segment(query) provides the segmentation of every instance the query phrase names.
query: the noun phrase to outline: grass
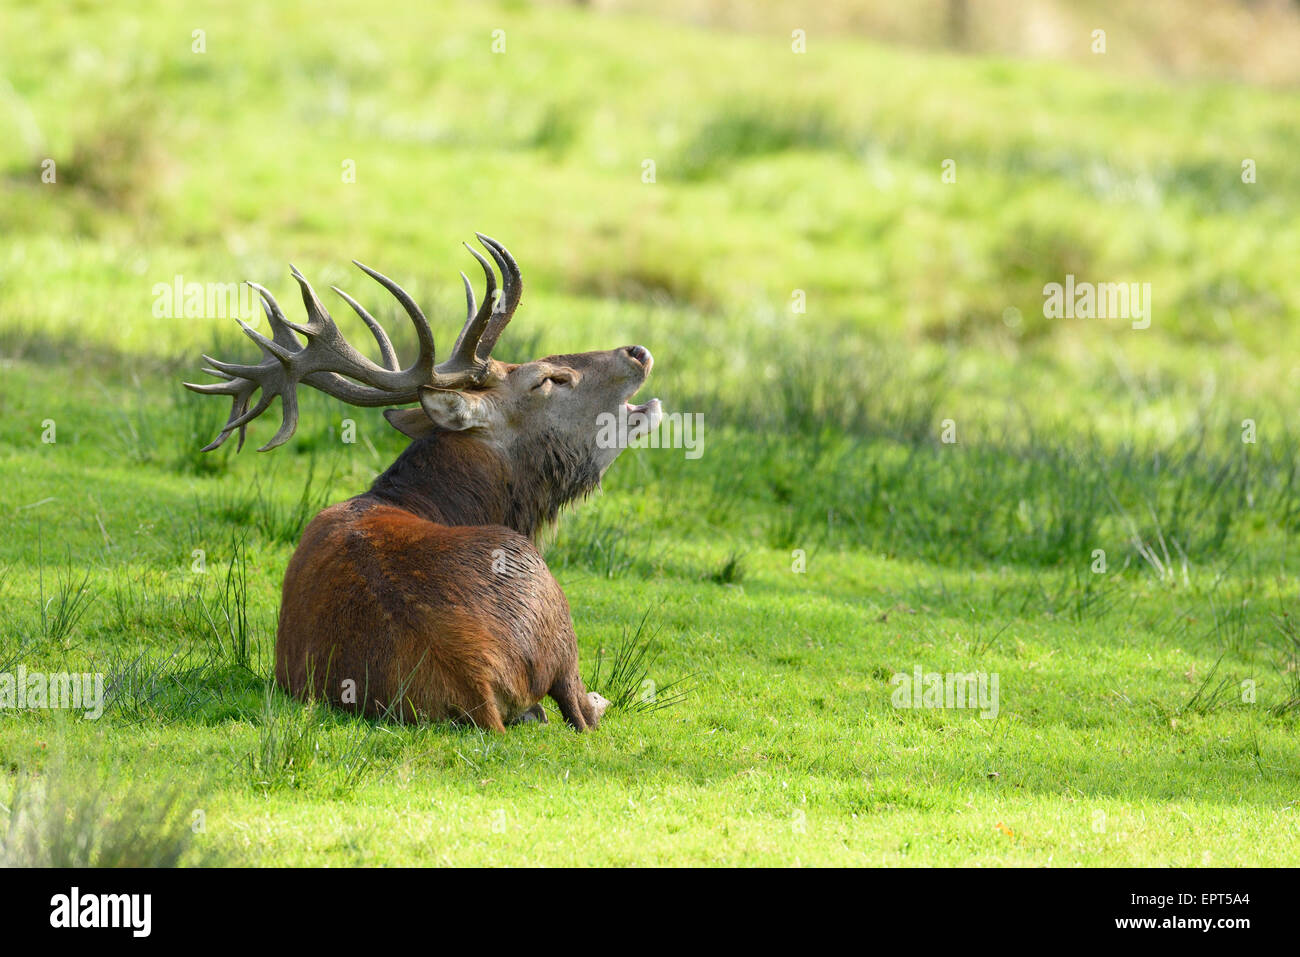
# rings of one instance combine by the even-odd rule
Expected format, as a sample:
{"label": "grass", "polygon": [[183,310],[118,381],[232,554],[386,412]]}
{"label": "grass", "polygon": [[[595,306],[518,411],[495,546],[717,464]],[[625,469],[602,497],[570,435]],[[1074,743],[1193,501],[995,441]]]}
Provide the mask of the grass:
{"label": "grass", "polygon": [[264,685],[261,712],[250,717],[259,730],[255,746],[235,758],[236,774],[255,789],[268,792],[277,789],[311,789],[337,796],[349,795],[367,776],[385,769],[383,742],[393,734],[385,725],[359,720],[346,720],[334,714],[322,703],[312,702],[301,705],[279,693],[271,681]]}
{"label": "grass", "polygon": [[203,808],[191,808],[188,803],[195,791],[174,783],[158,786],[145,783],[124,784],[122,774],[75,771],[64,765],[55,765],[34,790],[18,783],[2,807],[8,820],[0,838],[0,865],[7,867],[66,868],[70,867],[119,868],[175,866],[179,864],[214,864],[216,859],[196,847],[191,837],[205,828]]}
{"label": "grass", "polygon": [[[87,7],[61,21],[9,4],[0,52],[23,136],[0,135],[0,513],[0,670],[103,672],[109,701],[98,722],[35,709],[0,713],[0,793],[26,795],[0,811],[7,861],[125,863],[126,834],[148,835],[136,862],[294,865],[577,864],[1231,865],[1293,863],[1297,855],[1297,623],[1300,437],[1293,427],[1300,202],[1294,91],[1211,79],[1182,84],[1101,64],[1028,62],[881,46],[848,32],[812,38],[807,56],[789,54],[788,32],[700,30],[684,22],[519,4],[407,5],[360,24],[329,8],[163,9],[148,18]],[[504,239],[523,266],[528,291],[501,349],[510,358],[644,341],[658,358],[651,388],[668,410],[703,413],[703,455],[649,448],[627,452],[545,548],[573,609],[584,676],[615,703],[593,735],[572,735],[558,718],[493,737],[470,728],[373,722],[284,698],[269,682],[281,578],[302,527],[319,508],[363,489],[404,444],[379,413],[308,393],[295,439],[272,454],[199,453],[227,410],[181,389],[204,353],[248,357],[229,317],[153,315],[158,285],[254,279],[288,302],[287,261],[360,297],[411,354],[408,324],[346,264],[354,256],[397,278],[424,304],[443,349],[460,322],[457,244],[477,228]],[[1043,318],[1041,286],[1070,273],[1096,281],[1151,281],[1153,324]],[[999,675],[999,714],[891,706],[892,678],[915,670]],[[355,342],[369,338],[347,309],[336,318]],[[38,178],[47,154],[62,171],[55,185]],[[489,52],[496,28],[507,30],[508,53]],[[1258,182],[1240,181],[1245,156],[1257,161]],[[956,159],[957,183],[941,182],[943,159]],[[275,428],[254,423],[252,449]]]}
{"label": "grass", "polygon": [[660,686],[650,676],[658,657],[657,652],[651,650],[656,635],[643,636],[649,614],[647,610],[634,632],[627,628],[611,652],[603,647],[597,651],[593,670],[585,683],[589,690],[599,693],[608,700],[612,708],[639,714],[647,714],[679,704],[686,700],[689,690],[684,686],[686,679],[679,679]]}
{"label": "grass", "polygon": [[89,586],[90,574],[88,570],[80,575],[74,570],[70,552],[65,567],[58,572],[53,593],[47,595],[45,577],[46,566],[44,556],[42,536],[38,527],[37,542],[37,573],[39,596],[40,625],[39,638],[43,645],[61,645],[70,638],[76,626],[96,597],[94,590]]}

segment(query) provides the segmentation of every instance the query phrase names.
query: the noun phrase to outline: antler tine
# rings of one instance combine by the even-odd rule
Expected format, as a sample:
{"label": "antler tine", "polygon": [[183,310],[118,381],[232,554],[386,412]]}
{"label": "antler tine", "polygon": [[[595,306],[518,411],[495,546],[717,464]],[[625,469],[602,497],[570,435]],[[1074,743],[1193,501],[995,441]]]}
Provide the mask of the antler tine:
{"label": "antler tine", "polygon": [[347,302],[368,327],[378,343],[385,368],[391,371],[399,371],[400,369],[391,341],[377,320],[345,291],[336,286],[331,286],[332,290]]}
{"label": "antler tine", "polygon": [[290,328],[309,337],[320,337],[330,341],[341,338],[341,333],[310,284],[297,268],[291,264],[290,269],[292,276],[299,285],[304,305],[308,315],[308,322],[302,325],[286,321]]}
{"label": "antler tine", "polygon": [[282,362],[289,362],[292,356],[302,351],[300,346],[293,349],[286,348],[265,337],[240,319],[237,319],[242,331],[261,348],[265,356],[278,359]]}
{"label": "antler tine", "polygon": [[475,234],[491,256],[501,274],[501,286],[498,290],[496,274],[487,258],[466,243],[467,248],[483,269],[487,282],[484,301],[475,312],[472,290],[468,278],[462,274],[466,284],[468,308],[466,322],[449,358],[438,366],[436,370],[440,375],[463,379],[467,372],[474,377],[474,381],[481,382],[488,375],[488,360],[499,336],[508,323],[520,299],[522,282],[518,266],[502,244],[480,233]]}
{"label": "antler tine", "polygon": [[[463,281],[467,304],[466,325],[472,320],[476,311],[476,300],[472,284],[468,276],[461,270],[460,275]],[[464,336],[464,328],[457,340],[457,346]]]}
{"label": "antler tine", "polygon": [[414,325],[419,345],[419,353],[416,362],[407,372],[411,373],[418,370],[427,375],[432,373],[435,357],[435,347],[434,338],[427,320],[419,307],[405,290],[395,282],[382,274],[359,262],[354,260],[355,265],[386,288],[403,307]]}
{"label": "antler tine", "polygon": [[466,287],[468,308],[466,323],[455,343],[451,357],[440,365],[440,369],[447,372],[478,368],[481,364],[476,356],[477,348],[497,301],[497,283],[495,274],[488,260],[466,242],[465,247],[479,263],[484,272],[486,280],[485,296],[482,304],[476,311],[473,305],[472,285],[462,272]]}
{"label": "antler tine", "polygon": [[212,395],[231,395],[236,394],[240,380],[223,372],[206,367],[202,370],[208,374],[216,376],[226,380],[221,382],[196,384],[187,382],[182,383],[186,388],[199,394]]}
{"label": "antler tine", "polygon": [[259,293],[263,309],[273,333],[273,341],[282,347],[295,352],[303,347],[294,334],[292,324],[288,321],[279,305],[270,292],[260,285],[250,281],[246,281],[247,285]]}
{"label": "antler tine", "polygon": [[244,378],[232,378],[216,370],[206,369],[203,371],[225,377],[228,381],[206,384],[182,383],[184,387],[196,393],[208,395],[232,395],[232,407],[226,423],[215,439],[200,450],[205,452],[214,450],[222,445],[229,436],[232,430],[238,427],[240,436],[238,448],[242,449],[246,429],[237,421],[244,415],[248,401],[257,387],[257,383]]}
{"label": "antler tine", "polygon": [[477,237],[493,257],[501,273],[502,291],[498,302],[494,303],[491,316],[478,344],[477,353],[482,359],[487,359],[505,327],[510,321],[522,295],[522,277],[516,262],[502,244],[481,233],[476,233]]}
{"label": "antler tine", "polygon": [[[291,387],[281,392],[282,422],[280,427],[270,441],[257,450],[262,452],[269,451],[285,443],[292,435],[296,429],[298,421],[298,405],[296,389]],[[270,398],[264,394],[262,402],[258,403],[264,407],[269,404]]]}

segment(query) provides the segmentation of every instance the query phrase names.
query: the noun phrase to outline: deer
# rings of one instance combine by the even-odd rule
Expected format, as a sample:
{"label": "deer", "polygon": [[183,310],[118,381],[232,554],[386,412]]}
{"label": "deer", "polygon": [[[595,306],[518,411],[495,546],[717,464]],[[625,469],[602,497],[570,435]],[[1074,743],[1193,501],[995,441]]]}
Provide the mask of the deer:
{"label": "deer", "polygon": [[[240,327],[263,353],[257,364],[228,363],[203,355],[212,383],[183,383],[196,393],[231,397],[233,406],[217,437],[202,450],[216,450],[235,432],[242,451],[247,425],[280,397],[281,427],[259,451],[269,451],[287,442],[298,426],[297,386],[305,385],[357,407],[386,407],[384,418],[411,441],[362,494],[323,509],[306,527],[284,575],[274,654],[276,683],[289,695],[372,717],[411,721],[447,721],[502,733],[508,725],[547,721],[542,699],[549,696],[573,730],[595,729],[609,702],[585,687],[578,668],[578,647],[567,598],[538,550],[542,535],[556,524],[561,509],[593,492],[621,450],[657,428],[663,416],[659,399],[632,405],[655,361],[643,345],[546,357],[512,365],[490,355],[521,300],[523,277],[504,245],[476,232],[492,261],[466,243],[486,275],[486,294],[480,307],[465,272],[466,320],[448,356],[438,363],[430,324],[413,298],[394,281],[356,260],[353,264],[386,289],[411,319],[419,348],[413,363],[402,369],[387,332],[360,303],[338,287],[331,289],[357,314],[377,341],[379,363],[349,344],[305,277],[292,265],[308,321],[291,322],[268,290],[253,282],[269,324],[269,338],[239,319]],[[601,438],[608,415],[627,423],[620,443]]]}

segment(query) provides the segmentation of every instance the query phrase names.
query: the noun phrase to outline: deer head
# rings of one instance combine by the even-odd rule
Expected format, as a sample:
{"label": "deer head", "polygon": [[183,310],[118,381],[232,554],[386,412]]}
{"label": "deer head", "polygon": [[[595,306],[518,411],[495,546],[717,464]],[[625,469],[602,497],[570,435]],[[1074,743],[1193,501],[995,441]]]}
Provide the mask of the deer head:
{"label": "deer head", "polygon": [[[390,339],[376,319],[351,296],[334,286],[334,291],[359,315],[376,339],[381,362],[373,362],[347,342],[306,279],[293,267],[308,317],[304,324],[289,321],[269,291],[254,283],[271,327],[270,339],[240,321],[243,331],[263,350],[263,360],[255,365],[227,363],[204,356],[209,372],[223,382],[185,385],[196,393],[231,396],[232,410],[219,435],[203,451],[215,450],[237,429],[242,449],[246,426],[280,396],[283,414],[281,426],[262,451],[280,446],[294,433],[298,418],[296,388],[301,383],[360,407],[419,403],[417,408],[387,410],[387,421],[415,441],[371,490],[441,521],[458,524],[505,523],[530,536],[568,501],[593,489],[622,446],[602,439],[610,416],[626,424],[621,437],[632,442],[658,426],[662,413],[658,399],[634,406],[627,402],[649,375],[654,359],[644,346],[546,357],[518,365],[491,359],[491,352],[520,301],[522,282],[517,263],[503,245],[476,233],[501,274],[500,288],[489,260],[467,245],[486,275],[486,296],[477,307],[471,281],[462,273],[467,303],[466,322],[447,359],[438,364],[432,331],[419,307],[396,282],[360,263],[354,263],[396,297],[414,324],[420,350],[413,364],[400,369]],[[445,487],[451,476],[470,489]]]}

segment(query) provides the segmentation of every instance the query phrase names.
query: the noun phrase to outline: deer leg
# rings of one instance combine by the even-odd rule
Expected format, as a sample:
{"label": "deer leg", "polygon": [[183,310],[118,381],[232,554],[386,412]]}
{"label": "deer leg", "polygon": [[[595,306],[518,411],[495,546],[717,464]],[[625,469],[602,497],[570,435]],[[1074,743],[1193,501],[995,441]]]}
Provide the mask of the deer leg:
{"label": "deer leg", "polygon": [[549,692],[550,697],[555,701],[566,721],[577,731],[584,731],[596,727],[599,721],[599,716],[576,670],[573,674],[567,675],[556,680]]}

